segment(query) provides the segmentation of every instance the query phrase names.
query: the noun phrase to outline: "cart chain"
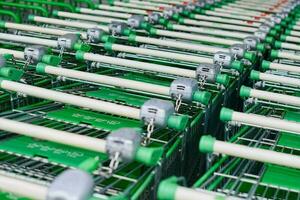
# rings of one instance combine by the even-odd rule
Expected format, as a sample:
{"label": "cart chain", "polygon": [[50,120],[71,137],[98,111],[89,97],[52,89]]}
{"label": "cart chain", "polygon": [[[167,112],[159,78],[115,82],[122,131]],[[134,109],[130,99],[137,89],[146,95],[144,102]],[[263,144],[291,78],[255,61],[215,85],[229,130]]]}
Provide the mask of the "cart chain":
{"label": "cart chain", "polygon": [[180,107],[182,103],[182,94],[179,94],[176,99],[175,106],[175,111],[178,112]]}
{"label": "cart chain", "polygon": [[204,88],[204,86],[206,82],[207,76],[203,75],[202,74],[199,78],[199,86],[200,88]]}
{"label": "cart chain", "polygon": [[59,58],[62,58],[62,56],[64,52],[64,49],[66,49],[62,46],[59,53]]}
{"label": "cart chain", "polygon": [[25,70],[25,72],[28,68],[28,67],[32,60],[32,57],[28,57],[25,62],[23,66],[23,70]]}
{"label": "cart chain", "polygon": [[149,144],[151,136],[154,131],[154,118],[151,118],[151,119],[148,125],[147,126],[147,132],[146,137],[144,137],[142,144],[142,145],[147,146],[145,145]]}
{"label": "cart chain", "polygon": [[120,152],[116,152],[110,162],[109,165],[108,169],[101,168],[99,174],[107,178],[111,177],[113,173],[118,167],[119,166],[121,153]]}

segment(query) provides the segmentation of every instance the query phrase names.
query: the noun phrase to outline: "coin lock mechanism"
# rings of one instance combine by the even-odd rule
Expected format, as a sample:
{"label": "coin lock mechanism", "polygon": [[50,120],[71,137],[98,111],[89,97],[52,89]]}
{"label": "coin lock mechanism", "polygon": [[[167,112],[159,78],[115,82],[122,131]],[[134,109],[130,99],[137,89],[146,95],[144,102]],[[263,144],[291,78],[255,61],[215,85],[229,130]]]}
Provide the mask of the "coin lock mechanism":
{"label": "coin lock mechanism", "polygon": [[173,104],[172,102],[158,99],[150,99],[143,104],[141,108],[140,114],[140,118],[147,126],[147,134],[145,140],[146,141],[143,141],[144,144],[148,142],[153,132],[155,127],[162,128],[163,128],[167,127],[170,116],[174,113],[175,113],[175,109]]}
{"label": "coin lock mechanism", "polygon": [[198,83],[195,79],[185,78],[178,78],[171,83],[170,90],[170,94],[171,98],[176,100],[175,107],[175,111],[178,111],[180,107],[182,102],[191,102],[193,101],[193,97],[196,91],[198,91]]}
{"label": "coin lock mechanism", "polygon": [[59,53],[60,57],[61,57],[65,49],[73,49],[75,45],[78,41],[80,38],[81,37],[77,34],[70,33],[63,35],[58,38],[58,46],[60,49],[60,55]]}
{"label": "coin lock mechanism", "polygon": [[89,199],[92,197],[94,185],[94,181],[92,176],[88,173],[82,170],[76,169],[70,169],[63,172],[55,178],[48,188],[46,200],[82,200]]}
{"label": "coin lock mechanism", "polygon": [[143,15],[134,15],[130,17],[127,21],[128,26],[132,28],[136,29],[140,28],[142,24],[146,22],[146,21]]}
{"label": "coin lock mechanism", "polygon": [[97,28],[89,28],[87,31],[87,35],[88,41],[93,43],[97,43],[101,42],[101,38],[105,35],[106,35],[106,32],[104,30]]}
{"label": "coin lock mechanism", "polygon": [[106,141],[106,150],[111,160],[109,167],[110,169],[109,174],[111,174],[118,166],[120,162],[130,162],[134,160],[137,150],[140,145],[141,141],[141,137],[137,130],[132,128],[123,128],[113,131],[107,136]]}
{"label": "coin lock mechanism", "polygon": [[154,12],[153,12],[148,15],[148,19],[149,23],[154,24],[158,24],[161,17],[160,13]]}
{"label": "coin lock mechanism", "polygon": [[124,32],[128,27],[128,25],[126,24],[127,23],[114,21],[108,25],[108,27],[110,34],[112,34],[114,36],[122,36]]}

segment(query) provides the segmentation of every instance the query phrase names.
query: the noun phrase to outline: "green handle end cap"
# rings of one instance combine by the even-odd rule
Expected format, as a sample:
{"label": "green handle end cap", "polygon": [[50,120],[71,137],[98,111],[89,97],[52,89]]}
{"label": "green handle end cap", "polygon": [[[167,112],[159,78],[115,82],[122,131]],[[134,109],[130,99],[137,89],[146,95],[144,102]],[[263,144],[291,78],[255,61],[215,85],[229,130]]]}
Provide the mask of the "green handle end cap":
{"label": "green handle end cap", "polygon": [[50,65],[56,66],[61,62],[61,58],[57,56],[51,55],[44,55],[42,58],[42,62],[43,62]]}
{"label": "green handle end cap", "polygon": [[36,66],[36,72],[40,74],[44,74],[45,73],[45,69],[47,65],[44,63],[38,63]]}
{"label": "green handle end cap", "polygon": [[109,42],[113,43],[111,42],[115,42],[116,39],[114,37],[107,35],[103,35],[101,38],[101,41],[104,43]]}
{"label": "green handle end cap", "polygon": [[265,42],[270,43],[268,44],[273,44],[275,40],[274,39],[273,37],[269,36],[265,38]]}
{"label": "green handle end cap", "polygon": [[218,74],[216,78],[216,82],[225,86],[228,86],[229,85],[230,79],[228,75],[224,74]]}
{"label": "green handle end cap", "polygon": [[250,74],[250,79],[255,80],[259,80],[260,78],[259,79],[260,75],[260,72],[255,70],[252,70]]}
{"label": "green handle end cap", "polygon": [[28,20],[30,21],[34,21],[35,15],[30,14],[29,16],[28,14]]}
{"label": "green handle end cap", "polygon": [[266,48],[264,44],[260,43],[258,45],[257,43],[256,49],[261,52],[265,52]]}
{"label": "green handle end cap", "polygon": [[281,35],[280,38],[281,41],[286,41],[287,36],[285,35]]}
{"label": "green handle end cap", "polygon": [[159,161],[162,156],[163,152],[163,148],[155,148],[143,147],[139,147],[139,148],[136,153],[135,160],[139,162],[143,163],[148,166],[152,166],[156,165],[158,161]]}
{"label": "green handle end cap", "polygon": [[149,32],[151,36],[152,35],[156,35],[157,33],[157,29],[155,28],[150,28]]}
{"label": "green handle end cap", "polygon": [[212,153],[214,150],[214,144],[216,140],[215,138],[209,135],[205,135],[201,137],[199,144],[199,148],[200,152],[205,153]]}
{"label": "green handle end cap", "polygon": [[241,86],[240,91],[239,93],[240,97],[245,98],[245,97],[249,97],[251,92],[251,88],[246,86]]}
{"label": "green handle end cap", "polygon": [[112,51],[112,47],[113,43],[109,42],[106,42],[104,45],[104,49],[108,51]]}
{"label": "green handle end cap", "polygon": [[239,61],[233,61],[231,65],[231,68],[236,70],[240,72],[242,72],[244,68],[243,64]]}
{"label": "green handle end cap", "polygon": [[5,26],[6,22],[4,21],[0,21],[0,28],[5,28]]}
{"label": "green handle end cap", "polygon": [[278,51],[276,50],[271,50],[271,54],[270,55],[272,59],[274,59],[278,57]]}
{"label": "green handle end cap", "polygon": [[178,187],[177,181],[178,183],[178,178],[174,176],[171,177],[165,180],[161,181],[158,188],[157,195],[158,200],[171,200],[175,199],[175,194]]}
{"label": "green handle end cap", "polygon": [[77,51],[75,55],[75,58],[78,60],[84,60],[84,54],[87,52],[81,51]]}
{"label": "green handle end cap", "polygon": [[169,118],[167,123],[169,128],[171,128],[176,130],[181,131],[185,129],[188,123],[189,119],[187,115],[171,115]]}
{"label": "green handle end cap", "polygon": [[245,52],[244,57],[246,59],[253,63],[256,61],[256,57],[257,58],[255,53],[251,52]]}
{"label": "green handle end cap", "polygon": [[277,30],[273,29],[271,31],[270,29],[269,35],[274,36],[278,35],[277,34]]}
{"label": "green handle end cap", "polygon": [[280,31],[281,29],[281,25],[275,25],[275,28],[274,26],[275,30]]}
{"label": "green handle end cap", "polygon": [[80,12],[81,8],[80,7],[76,7],[75,10],[75,12]]}
{"label": "green handle end cap", "polygon": [[271,62],[269,61],[263,60],[262,63],[261,68],[264,70],[268,70],[270,67]]}
{"label": "green handle end cap", "polygon": [[52,16],[58,16],[58,10],[53,10],[52,14],[54,15]]}
{"label": "green handle end cap", "polygon": [[275,41],[274,45],[276,49],[277,48],[281,48],[282,42],[278,41]]}
{"label": "green handle end cap", "polygon": [[208,105],[211,99],[211,93],[206,91],[196,91],[193,96],[193,101],[196,101],[201,103],[205,105]]}
{"label": "green handle end cap", "polygon": [[76,43],[74,46],[74,50],[80,50],[86,52],[90,51],[91,47],[90,45],[82,43]]}
{"label": "green handle end cap", "polygon": [[223,107],[221,110],[220,115],[220,120],[223,121],[230,121],[232,120],[233,110],[228,108]]}
{"label": "green handle end cap", "polygon": [[290,29],[286,29],[285,34],[290,35],[291,34],[291,30]]}

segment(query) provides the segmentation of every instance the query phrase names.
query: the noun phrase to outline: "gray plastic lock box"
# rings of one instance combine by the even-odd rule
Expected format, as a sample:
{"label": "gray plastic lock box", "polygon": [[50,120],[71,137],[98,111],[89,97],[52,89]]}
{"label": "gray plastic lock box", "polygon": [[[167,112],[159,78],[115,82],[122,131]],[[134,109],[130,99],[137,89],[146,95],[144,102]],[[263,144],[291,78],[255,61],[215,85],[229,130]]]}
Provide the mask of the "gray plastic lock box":
{"label": "gray plastic lock box", "polygon": [[173,104],[172,102],[158,99],[151,99],[147,101],[142,105],[140,113],[140,119],[141,119],[146,123],[144,124],[149,124],[152,119],[154,120],[154,124],[158,127],[162,128],[167,126],[169,117],[176,112]]}
{"label": "gray plastic lock box", "polygon": [[58,175],[49,187],[48,190],[47,196],[46,200],[86,200],[90,198],[92,196],[94,185],[93,177],[91,175],[84,171],[76,169],[71,169],[66,171],[65,171]]}
{"label": "gray plastic lock box", "polygon": [[121,161],[127,162],[131,162],[135,158],[136,152],[141,142],[141,137],[139,133],[135,129],[131,128],[123,128],[113,131],[107,136],[106,141],[106,149],[111,159],[118,151],[121,155]]}
{"label": "gray plastic lock box", "polygon": [[185,78],[178,78],[172,82],[170,88],[170,95],[173,99],[177,99],[180,95],[182,99],[182,100],[186,102],[192,102],[194,93],[198,90],[198,83],[195,79]]}

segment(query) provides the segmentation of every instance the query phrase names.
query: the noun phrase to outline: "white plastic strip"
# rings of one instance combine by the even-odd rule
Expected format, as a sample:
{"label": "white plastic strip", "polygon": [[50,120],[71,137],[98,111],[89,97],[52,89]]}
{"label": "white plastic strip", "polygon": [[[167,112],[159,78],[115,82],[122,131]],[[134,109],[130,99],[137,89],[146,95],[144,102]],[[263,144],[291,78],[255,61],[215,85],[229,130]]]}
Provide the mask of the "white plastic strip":
{"label": "white plastic strip", "polygon": [[[232,9],[228,10],[223,8],[216,8],[214,9],[215,13],[222,13],[226,14],[240,16],[238,15],[253,17],[261,16],[263,14],[262,12],[248,11],[246,13],[244,9],[243,11],[239,10]],[[208,12],[207,10],[206,12]]]}
{"label": "white plastic strip", "polygon": [[69,33],[73,33],[78,34],[78,33],[82,35],[83,33],[84,32],[74,31],[70,31],[52,28],[42,27],[30,25],[24,24],[20,24],[8,22],[5,22],[5,28],[11,29],[22,30],[22,31],[35,32],[47,34],[54,35],[60,35],[58,36],[64,35]]}
{"label": "white plastic strip", "polygon": [[165,8],[162,7],[162,8],[151,6],[146,6],[134,4],[132,4],[121,2],[115,1],[114,4],[116,6],[126,7],[130,8],[141,9],[152,11],[159,11]]}
{"label": "white plastic strip", "polygon": [[130,18],[132,16],[129,14],[120,13],[116,12],[112,12],[100,10],[96,10],[85,8],[80,8],[80,13],[95,15],[106,16],[119,18],[126,19]]}
{"label": "white plastic strip", "polygon": [[184,54],[168,52],[155,50],[143,48],[129,46],[117,44],[112,44],[112,50],[117,51],[125,52],[130,53],[146,55],[158,57],[183,61],[197,63],[209,63],[213,64],[213,59],[204,57],[189,55],[184,55]]}
{"label": "white plastic strip", "polygon": [[[172,26],[174,30],[178,30],[183,31],[197,33],[213,35],[226,37],[243,39],[246,37],[251,35],[250,33],[246,33],[233,31],[226,31],[215,28],[198,27],[194,27],[182,25],[174,24]],[[227,39],[222,39],[222,43],[224,43],[224,41],[227,41],[227,43],[231,43],[234,41],[231,39],[225,38]],[[241,41],[239,41],[234,42],[237,43]],[[220,39],[219,37],[218,39]]]}
{"label": "white plastic strip", "polygon": [[217,12],[208,10],[204,12],[206,13],[205,14],[214,16],[225,17],[225,19],[223,18],[225,21],[226,19],[227,18],[237,19],[244,20],[252,21],[261,22],[265,20],[261,18],[259,19],[260,18],[256,18],[249,16],[241,16],[227,13]]}
{"label": "white plastic strip", "polygon": [[297,54],[284,51],[278,51],[278,58],[283,58],[287,59],[300,61],[300,55],[297,55]]}
{"label": "white plastic strip", "polygon": [[300,134],[300,123],[299,123],[292,121],[285,120],[272,117],[268,117],[255,114],[251,114],[239,112],[234,111],[232,115],[232,121],[238,122],[243,124],[272,130],[281,131],[292,132],[290,133]]}
{"label": "white plastic strip", "polygon": [[[259,73],[259,79],[264,81],[268,81],[278,83],[285,85],[288,85],[296,87],[300,87],[300,79],[287,77],[283,76],[275,75],[267,73]],[[300,69],[299,70],[300,72]]]}
{"label": "white plastic strip", "polygon": [[176,191],[175,193],[174,200],[219,200],[241,200],[240,198],[225,196],[221,194],[214,192],[206,191],[202,190],[194,189],[178,186],[177,188],[176,186]]}
{"label": "white plastic strip", "polygon": [[204,26],[208,27],[217,28],[224,30],[237,30],[245,32],[254,32],[258,29],[255,27],[250,27],[234,25],[218,23],[202,21],[193,20],[189,19],[185,19],[184,22],[184,24],[199,26]]}
{"label": "white plastic strip", "polygon": [[106,153],[106,141],[102,139],[95,138],[83,135],[71,133],[69,132],[57,130],[50,128],[35,125],[16,121],[4,118],[0,118],[0,130],[1,130],[38,139],[49,141],[70,146],[98,152],[102,153]]}
{"label": "white plastic strip", "polygon": [[286,36],[286,41],[296,43],[300,43],[300,38],[298,37],[290,36]]}
{"label": "white plastic strip", "polygon": [[4,89],[25,94],[31,96],[35,97],[63,103],[77,106],[90,109],[95,111],[108,113],[116,115],[121,116],[127,117],[135,119],[139,119],[140,110],[136,108],[116,104],[99,100],[83,97],[65,93],[52,90],[24,84],[6,80],[2,80],[0,83],[0,87]]}
{"label": "white plastic strip", "polygon": [[291,50],[299,51],[300,49],[300,45],[296,44],[295,44],[284,42],[281,43],[281,48]]}
{"label": "white plastic strip", "polygon": [[290,35],[298,37],[300,37],[300,32],[298,31],[293,31],[293,29],[290,33]]}
{"label": "white plastic strip", "polygon": [[41,185],[33,183],[27,181],[4,175],[0,175],[0,189],[1,191],[14,194],[18,196],[25,197],[32,199],[39,200],[45,200],[47,196],[47,192],[48,190],[46,186]]}
{"label": "white plastic strip", "polygon": [[11,54],[15,57],[13,58],[22,59],[23,61],[24,57],[24,52],[20,51],[13,50],[9,49],[0,48],[0,54]]}
{"label": "white plastic strip", "polygon": [[130,4],[132,4],[147,7],[145,8],[149,7],[147,6],[155,8],[158,7],[170,8],[173,6],[166,3],[167,2],[161,3],[155,2],[143,1],[139,1],[131,0],[125,3]]}
{"label": "white plastic strip", "polygon": [[56,40],[45,39],[32,37],[16,35],[12,34],[0,33],[0,40],[4,40],[9,41],[18,42],[26,44],[33,44],[46,46],[55,48],[58,47],[58,44]]}
{"label": "white plastic strip", "polygon": [[81,14],[74,13],[68,12],[58,11],[57,14],[57,16],[62,17],[75,19],[91,21],[95,22],[106,23],[110,23],[114,21],[123,22],[127,23],[127,20],[124,20],[116,18],[101,17],[97,16]]}
{"label": "white plastic strip", "polygon": [[107,10],[112,11],[122,12],[127,13],[138,14],[143,15],[147,15],[147,11],[143,10],[136,9],[123,7],[113,6],[100,4],[96,7],[99,9]]}
{"label": "white plastic strip", "polygon": [[277,63],[270,63],[270,64],[269,68],[275,70],[279,70],[293,72],[300,73],[300,67],[283,64]]}
{"label": "white plastic strip", "polygon": [[170,37],[175,38],[179,38],[184,39],[197,41],[202,42],[210,42],[216,44],[226,45],[230,45],[239,43],[243,43],[240,41],[233,40],[227,39],[223,39],[221,38],[208,36],[200,35],[193,34],[180,32],[170,31],[165,30],[157,29],[156,34],[162,36]]}
{"label": "white plastic strip", "polygon": [[295,106],[299,107],[300,105],[300,97],[290,96],[292,95],[287,95],[276,93],[265,91],[255,89],[251,89],[250,93],[250,97],[256,98],[264,100],[271,101],[283,104]]}
{"label": "white plastic strip", "polygon": [[114,65],[118,65],[126,67],[139,69],[144,70],[169,74],[180,76],[188,77],[192,78],[196,78],[196,72],[193,70],[184,69],[162,65],[144,62],[132,60],[113,57],[90,53],[84,53],[83,58],[84,56],[84,60],[92,61],[97,62],[110,64]]}
{"label": "white plastic strip", "polygon": [[115,77],[84,72],[75,70],[56,67],[51,66],[46,64],[45,69],[45,73],[54,75],[59,76],[63,76],[68,78],[72,78],[92,82],[114,86],[124,88],[132,89],[147,92],[165,95],[169,96],[169,87],[158,85],[131,80]]}
{"label": "white plastic strip", "polygon": [[210,46],[206,45],[196,44],[185,42],[183,42],[171,40],[158,39],[154,38],[140,36],[136,36],[135,39],[136,43],[137,42],[148,44],[151,44],[161,46],[171,47],[184,50],[198,51],[201,52],[215,53],[219,51],[228,52],[228,49],[224,48]]}
{"label": "white plastic strip", "polygon": [[227,24],[242,25],[250,27],[258,27],[262,24],[261,23],[255,22],[250,23],[246,21],[241,20],[237,20],[233,19],[225,18],[211,16],[199,15],[195,15],[195,19],[208,21],[222,23]]}
{"label": "white plastic strip", "polygon": [[50,24],[62,26],[67,26],[71,27],[87,29],[92,28],[97,28],[102,29],[107,32],[109,31],[107,26],[101,25],[95,24],[97,23],[89,22],[83,22],[75,21],[65,20],[50,18],[42,17],[38,16],[34,16],[34,19],[32,19],[36,22],[38,22]]}
{"label": "white plastic strip", "polygon": [[300,31],[300,25],[294,25],[293,28],[293,30]]}
{"label": "white plastic strip", "polygon": [[300,156],[293,155],[274,151],[250,147],[242,145],[225,142],[216,140],[214,143],[213,151],[216,153],[219,153],[227,155],[246,159],[253,160],[265,163],[270,163],[278,165],[300,169]]}

